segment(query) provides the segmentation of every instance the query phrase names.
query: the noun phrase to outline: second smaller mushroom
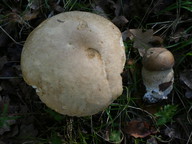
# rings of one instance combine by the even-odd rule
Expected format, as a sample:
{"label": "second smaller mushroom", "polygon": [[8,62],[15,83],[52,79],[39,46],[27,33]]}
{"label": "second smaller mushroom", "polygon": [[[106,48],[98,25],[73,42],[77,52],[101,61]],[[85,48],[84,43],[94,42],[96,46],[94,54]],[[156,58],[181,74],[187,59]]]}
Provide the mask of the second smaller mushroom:
{"label": "second smaller mushroom", "polygon": [[171,52],[164,48],[160,48],[151,48],[147,50],[143,57],[142,64],[143,62],[142,74],[143,82],[146,88],[146,92],[143,99],[150,103],[154,103],[158,101],[163,99],[167,99],[167,96],[171,91],[173,87],[174,77],[174,72],[172,68],[174,64],[174,58]]}

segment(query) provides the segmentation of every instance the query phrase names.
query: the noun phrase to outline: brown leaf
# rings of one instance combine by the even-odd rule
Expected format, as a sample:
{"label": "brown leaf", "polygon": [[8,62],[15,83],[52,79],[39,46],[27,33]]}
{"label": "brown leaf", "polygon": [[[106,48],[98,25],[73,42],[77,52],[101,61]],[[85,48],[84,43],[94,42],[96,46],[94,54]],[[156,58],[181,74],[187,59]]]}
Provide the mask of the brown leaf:
{"label": "brown leaf", "polygon": [[[128,3],[130,2],[128,1],[124,1],[122,6],[122,0],[117,0],[114,6],[115,7],[115,11],[114,12],[115,16],[119,16],[120,15],[122,11],[124,6]],[[124,16],[125,16],[125,15],[124,14]]]}
{"label": "brown leaf", "polygon": [[177,31],[173,33],[170,37],[170,41],[173,42],[177,43],[177,41],[178,43],[181,38],[187,39],[189,35],[187,35],[186,30],[184,28],[180,28],[178,29],[177,30]]}
{"label": "brown leaf", "polygon": [[136,138],[143,138],[155,133],[156,133],[156,131],[148,122],[140,120],[132,120],[132,121],[125,123],[124,128],[124,132]]}
{"label": "brown leaf", "polygon": [[164,91],[172,85],[172,81],[168,81],[170,82],[166,82],[159,85],[159,89],[160,91]]}
{"label": "brown leaf", "polygon": [[151,40],[150,42],[149,40],[149,44],[153,47],[159,47],[163,46],[163,39],[161,37],[157,36],[153,36]]}
{"label": "brown leaf", "polygon": [[23,18],[24,21],[28,21],[36,18],[39,13],[40,12],[36,11],[32,13],[28,11],[28,12],[25,13],[22,18]]}
{"label": "brown leaf", "polygon": [[185,85],[191,89],[192,89],[192,70],[187,70],[185,71],[180,74],[180,79]]}
{"label": "brown leaf", "polygon": [[153,36],[153,30],[151,29],[144,31],[141,29],[130,29],[129,31],[131,34],[130,39],[135,41],[134,42],[133,47],[138,49],[140,56],[143,56],[146,50],[152,47],[160,47],[158,46],[162,45],[162,40],[163,42],[162,38],[161,38],[157,36]]}
{"label": "brown leaf", "polygon": [[115,2],[111,0],[94,0],[96,7],[98,7],[98,6],[107,14],[108,14],[111,13],[109,14],[114,13],[114,11],[116,8]]}
{"label": "brown leaf", "polygon": [[116,26],[121,28],[121,27],[125,26],[128,22],[128,20],[123,16],[116,16],[112,21]]}
{"label": "brown leaf", "polygon": [[11,10],[13,11],[8,14],[9,18],[10,21],[14,23],[18,23],[23,24],[23,21],[21,16],[20,16],[18,11],[16,10]]}
{"label": "brown leaf", "polygon": [[66,10],[58,4],[54,2],[52,5],[54,10],[58,12],[64,12]]}
{"label": "brown leaf", "polygon": [[108,17],[106,13],[104,11],[100,6],[96,6],[94,7],[93,8],[93,12],[97,14],[106,18],[107,20],[108,18]]}
{"label": "brown leaf", "polygon": [[11,22],[15,22],[20,24],[24,24],[26,22],[24,21],[29,21],[36,18],[39,13],[39,11],[36,11],[38,10],[31,12],[33,11],[25,11],[22,15],[21,12],[16,9],[17,10],[14,10],[8,14],[9,16],[9,18]]}
{"label": "brown leaf", "polygon": [[122,35],[123,41],[129,40],[127,39],[133,36],[132,35],[129,30],[126,30],[122,32]]}

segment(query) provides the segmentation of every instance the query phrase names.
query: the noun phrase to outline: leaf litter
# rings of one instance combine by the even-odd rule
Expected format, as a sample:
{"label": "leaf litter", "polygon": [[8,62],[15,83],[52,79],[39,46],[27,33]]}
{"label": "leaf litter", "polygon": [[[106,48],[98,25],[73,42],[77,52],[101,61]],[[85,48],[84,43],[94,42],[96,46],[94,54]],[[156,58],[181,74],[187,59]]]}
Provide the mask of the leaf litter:
{"label": "leaf litter", "polygon": [[161,47],[163,42],[163,39],[161,37],[157,36],[155,36],[152,34],[155,32],[151,29],[146,30],[138,29],[129,29],[127,32],[129,36],[130,39],[134,41],[133,46],[133,47],[138,49],[140,56],[143,56],[147,49],[154,47]]}
{"label": "leaf litter", "polygon": [[186,90],[185,95],[186,97],[191,99],[192,97],[192,70],[186,70],[180,73],[180,80],[185,84],[185,88]]}
{"label": "leaf litter", "polygon": [[[62,135],[63,135],[64,131],[59,129],[66,126],[65,116],[62,117],[62,121],[56,122],[54,116],[50,116],[44,109],[45,107],[39,99],[34,90],[20,79],[21,74],[20,69],[20,55],[23,42],[30,31],[46,18],[65,11],[63,1],[51,1],[45,5],[44,1],[33,0],[23,1],[18,0],[16,1],[11,1],[11,10],[1,3],[0,13],[8,16],[8,19],[2,19],[5,23],[1,23],[0,36],[0,73],[3,78],[8,77],[0,81],[0,95],[1,121],[7,124],[0,128],[1,136],[0,135],[1,144],[18,144],[31,141],[31,142],[36,143],[29,138],[31,137],[35,138],[39,136],[43,138],[48,138],[53,131]],[[96,12],[112,21],[116,25],[119,27],[122,32],[124,42],[128,42],[131,40],[135,49],[139,51],[139,55],[142,57],[147,48],[163,46],[165,41],[165,45],[173,44],[179,42],[183,39],[188,40],[192,34],[186,32],[185,26],[179,26],[175,33],[169,32],[171,31],[163,28],[164,24],[159,24],[148,29],[143,29],[140,22],[157,22],[159,19],[152,20],[151,16],[154,16],[162,10],[173,3],[173,0],[160,0],[151,4],[146,0],[138,2],[139,1],[105,0],[94,0],[89,7],[89,11]],[[163,124],[160,128],[161,132],[157,131],[153,124],[145,120],[131,119],[128,123],[121,117],[124,132],[128,135],[124,138],[131,143],[129,136],[134,137],[136,142],[139,138],[147,139],[147,143],[154,144],[159,143],[159,139],[154,138],[153,135],[162,135],[162,137],[167,136],[175,141],[173,142],[182,142],[186,140],[186,138],[190,138],[191,109],[189,109],[187,115],[182,116],[178,114],[176,121],[173,121],[169,119],[166,120],[166,128]],[[141,68],[140,64],[140,60],[135,60],[133,56],[137,52],[131,49],[128,54],[132,53],[126,57],[131,60],[132,58],[138,67],[134,68],[127,68],[123,78],[125,86],[132,86],[133,82],[137,82],[137,91],[142,89],[142,85],[139,80],[135,81],[134,76],[135,72]],[[192,98],[191,69],[185,69],[185,71],[179,72],[179,79],[182,83],[181,88],[184,87],[186,98]],[[91,138],[87,136],[92,132],[94,127],[87,127],[85,119],[81,119],[73,118],[81,123],[81,128],[86,130],[86,139]],[[166,11],[163,16],[159,15],[162,21],[164,21],[177,18],[176,17],[173,11]],[[103,112],[96,121],[95,119],[94,124],[98,127],[106,121],[108,121],[101,116],[106,116]],[[149,110],[153,115],[158,111],[163,112],[158,109],[160,106],[151,105]],[[173,101],[170,100],[160,103],[161,106],[169,103],[173,103]],[[145,16],[137,23],[135,16],[140,17]],[[147,106],[140,102],[138,105],[142,107]],[[73,138],[76,138],[77,134],[74,131]],[[2,112],[6,112],[7,115],[2,116]],[[28,133],[28,138],[24,139],[26,133]],[[138,118],[142,118],[142,115],[137,114]],[[14,139],[19,136],[21,138],[17,140]],[[127,71],[129,71],[130,75],[126,75]],[[163,118],[163,114],[157,118]],[[162,35],[165,39],[164,41],[160,35]],[[187,14],[183,16],[189,18]],[[45,10],[46,5],[49,9]],[[136,99],[141,99],[140,97],[136,97]],[[185,117],[185,119],[181,119],[180,117]],[[81,11],[86,9],[80,8]],[[158,31],[158,35],[156,34],[156,30]],[[78,126],[73,128],[80,128]],[[6,107],[8,107],[7,112]],[[22,116],[18,118],[17,116]]]}

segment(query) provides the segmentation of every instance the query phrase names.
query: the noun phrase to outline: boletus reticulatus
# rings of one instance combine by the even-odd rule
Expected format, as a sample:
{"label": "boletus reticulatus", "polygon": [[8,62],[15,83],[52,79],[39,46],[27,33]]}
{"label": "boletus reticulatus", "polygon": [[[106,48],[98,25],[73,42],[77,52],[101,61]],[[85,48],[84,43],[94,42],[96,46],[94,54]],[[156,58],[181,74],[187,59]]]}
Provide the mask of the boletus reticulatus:
{"label": "boletus reticulatus", "polygon": [[171,91],[173,87],[174,77],[174,73],[172,68],[174,64],[174,58],[171,52],[164,48],[159,47],[157,48],[151,48],[147,50],[143,57],[142,62],[143,63],[142,74],[143,82],[146,88],[146,92],[143,99],[151,103],[154,103],[158,101],[163,99],[167,99],[167,96]]}

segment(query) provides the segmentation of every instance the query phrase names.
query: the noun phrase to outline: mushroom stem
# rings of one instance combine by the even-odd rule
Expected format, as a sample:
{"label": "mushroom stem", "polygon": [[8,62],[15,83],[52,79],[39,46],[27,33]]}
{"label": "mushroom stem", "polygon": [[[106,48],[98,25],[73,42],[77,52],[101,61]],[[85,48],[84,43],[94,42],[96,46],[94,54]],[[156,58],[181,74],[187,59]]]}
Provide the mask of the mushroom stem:
{"label": "mushroom stem", "polygon": [[167,70],[161,71],[150,71],[146,69],[143,66],[142,71],[143,82],[146,88],[146,92],[143,98],[146,101],[150,103],[155,103],[159,101],[160,100],[169,98],[167,96],[171,91],[173,87],[174,77],[174,73],[172,68]]}
{"label": "mushroom stem", "polygon": [[160,101],[158,100],[167,99],[167,95],[170,93],[173,88],[174,76],[174,72],[172,68],[174,64],[174,58],[171,52],[164,48],[151,48],[147,50],[143,57],[142,64],[143,62],[142,74],[143,82],[146,88],[146,92],[144,96],[144,100],[150,103],[154,103]]}

